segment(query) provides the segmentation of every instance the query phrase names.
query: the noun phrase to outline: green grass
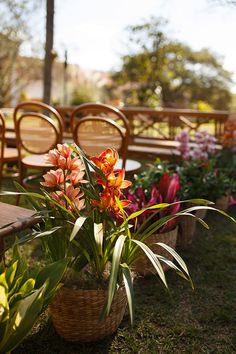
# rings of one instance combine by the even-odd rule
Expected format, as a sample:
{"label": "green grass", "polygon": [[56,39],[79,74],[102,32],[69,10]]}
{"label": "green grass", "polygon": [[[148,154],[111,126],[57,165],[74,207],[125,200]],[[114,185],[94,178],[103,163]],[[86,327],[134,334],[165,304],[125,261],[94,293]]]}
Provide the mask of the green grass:
{"label": "green grass", "polygon": [[[236,353],[236,225],[221,215],[214,213],[208,213],[206,220],[210,226],[210,231],[205,230],[199,224],[192,247],[187,251],[181,253],[187,264],[195,286],[195,290],[191,289],[188,283],[181,279],[174,272],[168,271],[167,276],[169,291],[164,290],[156,276],[137,279],[135,284],[136,306],[136,315],[134,328],[130,329],[128,313],[126,313],[118,331],[112,336],[97,343],[86,344],[76,343],[67,343],[56,334],[47,313],[43,314],[31,333],[12,354],[41,354],[96,354],[115,353],[119,354],[194,353],[230,353]],[[27,252],[30,258],[39,255],[35,250],[28,247]],[[229,214],[236,216],[236,207],[230,207]]]}

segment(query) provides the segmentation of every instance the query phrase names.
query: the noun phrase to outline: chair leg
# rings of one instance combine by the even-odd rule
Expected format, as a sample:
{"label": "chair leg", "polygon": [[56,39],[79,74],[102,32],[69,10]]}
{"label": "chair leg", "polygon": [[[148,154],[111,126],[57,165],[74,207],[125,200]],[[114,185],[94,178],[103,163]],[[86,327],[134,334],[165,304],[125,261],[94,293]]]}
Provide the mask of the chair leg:
{"label": "chair leg", "polygon": [[[22,163],[20,161],[19,164],[19,181],[20,185],[23,185],[24,176],[25,176],[26,169]],[[16,205],[19,205],[20,201],[20,195],[17,195],[16,201]]]}
{"label": "chair leg", "polygon": [[3,172],[3,163],[1,160],[0,165],[0,188],[2,184]]}

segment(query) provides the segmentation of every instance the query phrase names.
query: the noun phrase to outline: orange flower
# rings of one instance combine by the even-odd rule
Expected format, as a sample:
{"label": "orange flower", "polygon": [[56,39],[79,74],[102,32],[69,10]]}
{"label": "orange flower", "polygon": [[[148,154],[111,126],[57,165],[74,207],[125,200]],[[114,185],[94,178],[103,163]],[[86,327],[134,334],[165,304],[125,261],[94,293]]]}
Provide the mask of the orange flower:
{"label": "orange flower", "polygon": [[118,162],[119,156],[116,150],[109,148],[97,157],[91,157],[90,160],[93,161],[96,166],[106,175],[112,172],[116,163]]}
{"label": "orange flower", "polygon": [[48,187],[55,187],[63,183],[64,181],[64,175],[62,170],[59,169],[55,171],[53,170],[51,170],[44,175],[43,176],[44,180],[45,180],[44,182],[40,182],[41,185]]}
{"label": "orange flower", "polygon": [[[113,199],[113,203],[111,208],[111,212],[117,216],[122,216],[122,212],[121,211],[120,206],[115,199],[114,201]],[[124,208],[131,204],[131,201],[127,200],[119,200],[120,204],[121,204],[122,208]]]}
{"label": "orange flower", "polygon": [[92,205],[98,207],[100,211],[102,211],[109,210],[111,206],[112,200],[112,195],[108,192],[110,191],[105,191],[104,193],[100,193],[99,196],[100,196],[100,200],[92,200],[90,201]]}
{"label": "orange flower", "polygon": [[124,180],[125,175],[125,171],[126,170],[122,169],[117,172],[119,173],[115,172],[117,173],[112,172],[111,175],[110,173],[107,179],[107,184],[108,188],[123,189],[128,187],[132,184],[130,181],[126,180]]}

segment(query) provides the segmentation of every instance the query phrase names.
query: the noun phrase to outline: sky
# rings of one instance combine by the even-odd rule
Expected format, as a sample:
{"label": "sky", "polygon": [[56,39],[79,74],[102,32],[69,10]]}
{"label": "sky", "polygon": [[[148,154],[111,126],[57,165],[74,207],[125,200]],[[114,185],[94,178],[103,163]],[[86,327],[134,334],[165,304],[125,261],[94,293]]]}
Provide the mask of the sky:
{"label": "sky", "polygon": [[[235,42],[236,24],[236,6],[218,6],[214,0],[111,0],[56,0],[55,19],[55,48],[62,59],[65,48],[68,52],[68,63],[79,63],[80,67],[105,71],[119,68],[121,56],[129,52],[129,44],[125,28],[129,25],[138,24],[144,20],[148,20],[152,16],[166,18],[169,23],[167,29],[170,37],[181,41],[189,45],[194,49],[208,48],[221,57],[225,68],[234,73],[234,81],[236,82],[236,46]],[[234,89],[236,93],[236,83]]]}

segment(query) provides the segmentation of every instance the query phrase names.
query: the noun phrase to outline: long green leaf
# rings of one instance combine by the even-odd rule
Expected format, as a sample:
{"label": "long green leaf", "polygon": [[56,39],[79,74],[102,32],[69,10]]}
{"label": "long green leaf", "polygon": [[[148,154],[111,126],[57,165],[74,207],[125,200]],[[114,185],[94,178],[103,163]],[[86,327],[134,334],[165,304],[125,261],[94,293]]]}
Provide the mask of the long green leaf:
{"label": "long green leaf", "polygon": [[101,223],[98,224],[94,223],[94,236],[95,240],[98,250],[99,255],[103,256],[103,239],[104,235],[103,224]]}
{"label": "long green leaf", "polygon": [[39,288],[43,286],[47,280],[47,286],[45,290],[45,294],[44,305],[46,305],[50,300],[56,289],[58,284],[61,280],[69,262],[69,259],[62,259],[58,261],[50,264],[44,267],[38,274],[36,279],[35,288]]}
{"label": "long green leaf", "polygon": [[190,276],[186,264],[180,255],[172,248],[164,243],[160,242],[158,242],[154,244],[156,244],[160,246],[165,249],[165,250],[171,254],[178,263],[180,266],[188,276],[190,279]]}
{"label": "long green leaf", "polygon": [[142,242],[134,239],[132,241],[135,243],[143,250],[145,254],[151,262],[158,274],[160,278],[166,287],[168,288],[166,281],[165,275],[161,265],[157,257],[156,256],[148,246]]}
{"label": "long green leaf", "polygon": [[134,294],[132,277],[130,269],[127,264],[123,263],[124,264],[121,264],[122,269],[123,279],[126,291],[127,298],[129,309],[130,318],[131,326],[133,326],[134,318]]}
{"label": "long green leaf", "polygon": [[117,280],[118,272],[121,262],[121,256],[124,244],[126,237],[125,235],[120,235],[117,240],[114,249],[112,260],[112,265],[108,288],[108,297],[107,304],[105,312],[106,316],[109,313],[113,299],[117,284]]}
{"label": "long green leaf", "polygon": [[86,219],[86,217],[81,217],[77,218],[77,219],[75,223],[69,239],[71,242],[74,239],[78,232],[80,230],[84,223]]}

